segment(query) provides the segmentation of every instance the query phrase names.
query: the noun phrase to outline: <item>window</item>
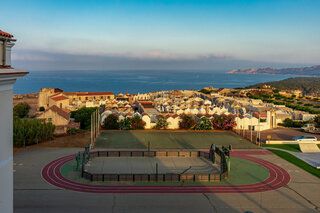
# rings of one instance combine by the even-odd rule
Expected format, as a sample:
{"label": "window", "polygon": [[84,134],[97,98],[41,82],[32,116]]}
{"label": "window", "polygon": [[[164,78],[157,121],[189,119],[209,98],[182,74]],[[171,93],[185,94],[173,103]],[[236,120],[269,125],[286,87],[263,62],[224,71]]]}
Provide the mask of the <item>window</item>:
{"label": "window", "polygon": [[88,97],[86,97],[86,100],[88,100]]}
{"label": "window", "polygon": [[52,118],[48,118],[48,121],[51,122],[52,120]]}

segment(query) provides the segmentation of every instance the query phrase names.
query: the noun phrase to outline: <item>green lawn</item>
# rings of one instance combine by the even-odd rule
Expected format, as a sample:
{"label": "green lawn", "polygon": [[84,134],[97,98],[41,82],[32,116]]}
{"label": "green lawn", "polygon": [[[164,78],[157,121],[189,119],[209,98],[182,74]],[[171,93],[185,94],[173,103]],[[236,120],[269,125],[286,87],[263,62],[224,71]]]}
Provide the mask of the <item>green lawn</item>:
{"label": "green lawn", "polygon": [[[300,144],[264,144],[261,146],[265,147],[269,147],[278,148],[290,151],[297,152],[301,152],[299,145]],[[320,148],[320,145],[317,146]]]}
{"label": "green lawn", "polygon": [[270,148],[269,152],[270,151],[282,158],[297,166],[306,171],[310,173],[319,178],[320,178],[320,170],[317,169],[313,167],[296,157],[286,152],[278,150],[271,150]]}
{"label": "green lawn", "polygon": [[244,139],[232,132],[224,132],[180,131],[103,131],[97,139],[95,143],[95,147],[99,149],[147,149],[150,142],[150,149],[209,149],[211,144],[215,144],[219,146],[227,146],[231,144],[233,148],[244,149],[255,149],[259,148],[259,147]]}
{"label": "green lawn", "polygon": [[265,147],[269,147],[278,148],[290,151],[297,152],[301,152],[299,146],[299,144],[264,144],[261,146]]}

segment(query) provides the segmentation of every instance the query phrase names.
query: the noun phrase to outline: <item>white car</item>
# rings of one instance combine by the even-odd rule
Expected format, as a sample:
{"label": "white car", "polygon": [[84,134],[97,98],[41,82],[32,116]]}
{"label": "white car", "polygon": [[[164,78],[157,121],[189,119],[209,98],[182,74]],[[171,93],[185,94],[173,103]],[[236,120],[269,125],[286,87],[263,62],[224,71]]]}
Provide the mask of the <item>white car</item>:
{"label": "white car", "polygon": [[304,135],[297,137],[293,138],[294,141],[317,141],[317,138],[315,136],[311,135]]}

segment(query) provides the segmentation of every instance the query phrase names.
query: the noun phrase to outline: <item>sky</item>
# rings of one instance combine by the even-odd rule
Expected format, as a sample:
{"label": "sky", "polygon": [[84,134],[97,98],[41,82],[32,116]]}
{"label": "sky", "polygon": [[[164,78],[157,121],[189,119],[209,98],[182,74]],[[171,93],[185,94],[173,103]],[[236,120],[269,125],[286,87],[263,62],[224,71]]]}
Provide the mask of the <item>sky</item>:
{"label": "sky", "polygon": [[210,0],[206,1],[202,0],[111,0],[107,1],[57,0],[50,1],[40,0],[10,0],[1,3],[0,24],[0,29],[14,35],[17,41],[12,54],[13,67],[31,70],[110,70],[133,69],[156,70],[168,69],[181,70],[195,69],[202,70],[228,70],[232,69],[269,66],[274,67],[285,67],[306,66],[320,64],[320,0],[314,0]]}

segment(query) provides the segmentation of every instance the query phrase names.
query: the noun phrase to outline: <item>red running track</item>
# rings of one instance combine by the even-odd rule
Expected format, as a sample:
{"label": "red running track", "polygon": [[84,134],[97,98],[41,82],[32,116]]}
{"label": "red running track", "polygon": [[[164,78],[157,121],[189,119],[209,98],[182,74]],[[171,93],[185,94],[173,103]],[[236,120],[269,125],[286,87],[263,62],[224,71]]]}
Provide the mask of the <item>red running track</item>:
{"label": "red running track", "polygon": [[138,186],[109,186],[85,184],[72,181],[62,176],[60,169],[64,164],[75,158],[75,155],[71,155],[60,158],[53,161],[47,165],[42,170],[42,177],[49,183],[60,188],[82,192],[95,193],[246,193],[261,192],[278,189],[288,184],[290,180],[289,174],[282,168],[270,162],[250,156],[251,155],[259,155],[272,154],[267,151],[232,151],[232,156],[252,161],[266,168],[269,172],[269,177],[265,180],[259,183],[243,185],[211,185],[189,186]]}

